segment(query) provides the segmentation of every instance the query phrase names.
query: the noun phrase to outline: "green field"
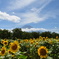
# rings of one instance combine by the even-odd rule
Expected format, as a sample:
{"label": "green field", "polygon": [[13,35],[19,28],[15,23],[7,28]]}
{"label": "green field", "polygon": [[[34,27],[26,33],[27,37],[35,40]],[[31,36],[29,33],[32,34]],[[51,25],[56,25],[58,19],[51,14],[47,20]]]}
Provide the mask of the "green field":
{"label": "green field", "polygon": [[35,39],[36,38],[30,39],[22,39],[24,40],[18,39],[14,40],[10,39],[1,39],[0,42],[0,59],[59,59],[59,39],[57,35],[56,39],[45,37],[47,38],[43,37],[40,36],[39,38]]}

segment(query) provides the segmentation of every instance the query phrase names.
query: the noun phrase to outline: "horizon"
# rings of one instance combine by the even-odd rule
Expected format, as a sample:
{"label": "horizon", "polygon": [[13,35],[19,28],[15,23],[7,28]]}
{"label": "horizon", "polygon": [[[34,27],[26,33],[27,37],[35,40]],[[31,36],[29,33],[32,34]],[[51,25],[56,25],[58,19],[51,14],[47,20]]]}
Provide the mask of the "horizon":
{"label": "horizon", "polygon": [[[32,27],[30,28],[28,27],[28,28],[24,26],[20,28],[18,28],[18,29],[21,29],[21,31],[23,31],[23,32],[29,32],[30,33],[30,32],[40,32],[40,33],[43,33],[43,32],[50,32],[50,33],[54,33],[54,31],[51,31],[43,28],[34,28]],[[13,29],[17,29],[17,28],[12,28],[12,29],[2,29],[2,28],[0,30],[8,30],[8,31],[12,32]],[[58,32],[55,32],[55,33],[58,33],[59,34]],[[29,26],[29,25],[28,25]]]}

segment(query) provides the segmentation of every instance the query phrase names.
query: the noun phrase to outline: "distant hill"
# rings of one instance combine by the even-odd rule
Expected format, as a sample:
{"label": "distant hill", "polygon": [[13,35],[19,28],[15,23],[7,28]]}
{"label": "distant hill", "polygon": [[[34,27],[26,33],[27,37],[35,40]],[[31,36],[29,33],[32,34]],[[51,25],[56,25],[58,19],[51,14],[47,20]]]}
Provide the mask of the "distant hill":
{"label": "distant hill", "polygon": [[20,27],[25,29],[26,28],[31,29],[29,28],[33,28],[33,27],[29,25],[25,25],[22,27]]}

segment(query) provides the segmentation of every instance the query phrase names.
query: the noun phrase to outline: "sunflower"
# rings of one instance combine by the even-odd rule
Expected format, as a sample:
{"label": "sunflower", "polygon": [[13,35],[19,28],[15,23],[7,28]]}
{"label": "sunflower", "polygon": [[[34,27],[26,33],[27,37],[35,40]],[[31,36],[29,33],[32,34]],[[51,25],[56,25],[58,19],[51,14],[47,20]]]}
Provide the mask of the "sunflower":
{"label": "sunflower", "polygon": [[0,52],[0,53],[3,57],[6,53],[6,48],[4,47],[3,46]]}
{"label": "sunflower", "polygon": [[18,42],[16,41],[12,42],[14,43],[10,43],[10,51],[14,53],[18,51],[20,47]]}
{"label": "sunflower", "polygon": [[43,37],[43,40],[45,40],[45,37]]}
{"label": "sunflower", "polygon": [[42,36],[39,36],[39,39],[42,39]]}
{"label": "sunflower", "polygon": [[47,56],[48,51],[46,47],[44,46],[42,46],[38,48],[38,55],[42,58],[46,58]]}
{"label": "sunflower", "polygon": [[4,42],[4,40],[1,40],[2,45]]}
{"label": "sunflower", "polygon": [[33,40],[29,42],[32,44],[35,42]]}
{"label": "sunflower", "polygon": [[12,53],[9,49],[8,52],[9,54],[13,54]]}
{"label": "sunflower", "polygon": [[3,43],[4,45],[8,45],[8,41],[4,41]]}
{"label": "sunflower", "polygon": [[56,36],[56,39],[58,39],[58,36]]}
{"label": "sunflower", "polygon": [[48,37],[45,38],[48,39]]}

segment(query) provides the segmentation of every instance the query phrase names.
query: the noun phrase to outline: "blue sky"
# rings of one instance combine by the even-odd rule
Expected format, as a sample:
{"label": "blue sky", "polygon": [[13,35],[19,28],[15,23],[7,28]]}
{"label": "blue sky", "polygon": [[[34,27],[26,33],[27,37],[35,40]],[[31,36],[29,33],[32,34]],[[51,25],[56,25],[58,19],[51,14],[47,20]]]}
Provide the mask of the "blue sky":
{"label": "blue sky", "polygon": [[[30,25],[35,28],[29,30],[43,30],[47,31],[58,32],[59,34],[59,0],[0,0],[0,28],[3,29],[12,29],[18,27],[20,28],[21,27],[27,24],[28,25]],[[28,29],[23,29],[26,30],[28,31]]]}

